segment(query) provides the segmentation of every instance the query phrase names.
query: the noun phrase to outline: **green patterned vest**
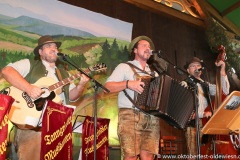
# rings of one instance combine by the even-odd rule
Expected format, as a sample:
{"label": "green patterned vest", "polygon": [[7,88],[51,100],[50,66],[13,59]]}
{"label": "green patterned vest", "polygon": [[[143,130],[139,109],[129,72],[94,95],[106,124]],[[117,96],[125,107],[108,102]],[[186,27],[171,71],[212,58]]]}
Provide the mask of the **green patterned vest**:
{"label": "green patterned vest", "polygon": [[[41,60],[30,60],[30,71],[25,78],[28,82],[32,84],[36,82],[38,80],[43,77],[46,77],[47,75],[47,71]],[[67,104],[71,103],[69,101],[69,84],[63,87],[64,95],[65,93],[66,104]],[[68,76],[69,78],[69,75],[67,71],[61,68],[59,68],[61,74],[63,79],[67,78]],[[48,85],[47,83],[46,85]]]}

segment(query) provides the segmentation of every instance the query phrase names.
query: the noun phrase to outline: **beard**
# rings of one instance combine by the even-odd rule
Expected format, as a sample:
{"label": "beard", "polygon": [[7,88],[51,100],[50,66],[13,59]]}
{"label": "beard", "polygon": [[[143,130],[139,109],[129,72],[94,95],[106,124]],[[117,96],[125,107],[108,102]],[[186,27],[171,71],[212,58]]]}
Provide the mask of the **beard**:
{"label": "beard", "polygon": [[42,58],[44,60],[50,63],[55,63],[57,60],[57,56],[46,56]]}

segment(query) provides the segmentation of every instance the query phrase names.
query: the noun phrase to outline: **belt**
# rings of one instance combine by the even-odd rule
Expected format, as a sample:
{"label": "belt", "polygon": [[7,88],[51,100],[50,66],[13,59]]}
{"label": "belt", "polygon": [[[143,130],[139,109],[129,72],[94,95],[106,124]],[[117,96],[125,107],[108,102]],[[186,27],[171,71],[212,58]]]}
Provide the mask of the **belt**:
{"label": "belt", "polygon": [[136,108],[119,108],[119,110],[132,110],[134,112],[140,112],[140,110]]}
{"label": "belt", "polygon": [[138,114],[143,114],[145,116],[150,116],[150,114],[145,113],[140,110],[137,108],[119,108],[119,110],[126,111],[127,110],[131,110],[133,113]]}
{"label": "belt", "polygon": [[32,129],[30,129],[37,132],[41,132],[42,131],[42,127],[37,127]]}

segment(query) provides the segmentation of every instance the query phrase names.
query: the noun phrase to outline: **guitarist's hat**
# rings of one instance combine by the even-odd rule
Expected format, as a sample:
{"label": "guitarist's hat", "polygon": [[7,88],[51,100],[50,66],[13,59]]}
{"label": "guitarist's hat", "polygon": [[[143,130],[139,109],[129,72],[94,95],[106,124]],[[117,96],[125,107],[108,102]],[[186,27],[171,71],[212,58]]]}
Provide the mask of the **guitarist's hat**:
{"label": "guitarist's hat", "polygon": [[62,43],[60,42],[58,42],[54,41],[50,35],[45,35],[41,37],[38,39],[38,46],[34,49],[34,53],[37,57],[39,54],[39,52],[38,52],[41,47],[45,44],[51,43],[55,43],[57,46],[58,49],[60,47]]}
{"label": "guitarist's hat", "polygon": [[199,62],[202,66],[203,68],[204,66],[203,60],[201,60],[197,57],[193,57],[192,59],[188,60],[184,66],[185,69],[187,70],[190,64],[195,62]]}

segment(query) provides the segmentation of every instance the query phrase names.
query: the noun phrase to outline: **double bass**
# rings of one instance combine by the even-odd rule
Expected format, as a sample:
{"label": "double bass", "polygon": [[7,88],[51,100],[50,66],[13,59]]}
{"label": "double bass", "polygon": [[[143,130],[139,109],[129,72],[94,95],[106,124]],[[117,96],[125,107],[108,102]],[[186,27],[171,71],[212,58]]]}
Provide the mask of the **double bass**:
{"label": "double bass", "polygon": [[[235,149],[230,139],[230,136],[226,135],[208,135],[206,136],[207,138],[205,143],[206,144],[201,147],[201,154],[204,155],[208,155],[209,158],[207,159],[216,159],[211,156],[213,158],[210,158],[210,155],[216,155],[218,158],[221,157],[223,158],[221,159],[228,159],[227,156],[232,155],[239,155],[238,151]],[[223,101],[226,97],[227,95],[224,94],[222,89],[221,76],[221,66],[216,68],[216,93],[215,98],[211,105],[210,110],[212,111],[213,115],[214,113],[220,106]],[[225,47],[222,45],[221,44],[218,48],[219,54],[216,60],[216,64],[217,63],[220,61],[221,61],[225,62],[226,58],[226,54]],[[207,122],[206,118],[204,121],[203,119],[203,125]],[[231,160],[234,160],[234,158],[231,158]],[[209,106],[208,109],[209,111]]]}

